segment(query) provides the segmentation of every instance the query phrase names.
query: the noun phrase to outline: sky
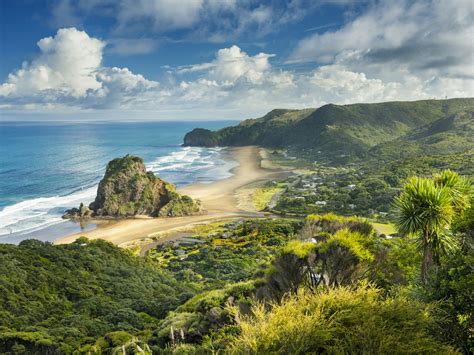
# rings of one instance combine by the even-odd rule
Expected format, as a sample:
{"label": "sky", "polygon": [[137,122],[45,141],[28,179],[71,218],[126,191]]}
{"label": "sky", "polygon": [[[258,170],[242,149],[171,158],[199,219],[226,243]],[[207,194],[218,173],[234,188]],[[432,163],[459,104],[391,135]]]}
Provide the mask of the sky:
{"label": "sky", "polygon": [[328,103],[341,104],[474,96],[474,0],[403,1],[347,0],[271,0],[265,1],[239,0],[2,0],[0,7],[0,120],[189,120],[242,119],[261,116],[272,109],[318,107]]}

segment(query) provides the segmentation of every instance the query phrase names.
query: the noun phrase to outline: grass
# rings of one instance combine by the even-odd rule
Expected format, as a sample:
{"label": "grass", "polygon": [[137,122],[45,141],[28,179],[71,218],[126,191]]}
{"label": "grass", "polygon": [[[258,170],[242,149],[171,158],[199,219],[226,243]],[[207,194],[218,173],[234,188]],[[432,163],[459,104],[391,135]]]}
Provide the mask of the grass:
{"label": "grass", "polygon": [[209,234],[211,232],[222,232],[226,229],[224,228],[225,224],[233,220],[231,219],[227,220],[219,221],[207,223],[202,223],[193,225],[191,228],[185,230],[188,232],[191,232],[196,234],[205,235]]}
{"label": "grass", "polygon": [[387,235],[391,235],[396,233],[396,228],[393,224],[389,223],[381,223],[371,222],[371,223],[376,230],[380,233]]}
{"label": "grass", "polygon": [[261,211],[265,209],[268,205],[275,194],[283,190],[283,188],[279,186],[276,186],[272,187],[267,187],[257,188],[255,192],[252,195],[252,200],[257,210]]}

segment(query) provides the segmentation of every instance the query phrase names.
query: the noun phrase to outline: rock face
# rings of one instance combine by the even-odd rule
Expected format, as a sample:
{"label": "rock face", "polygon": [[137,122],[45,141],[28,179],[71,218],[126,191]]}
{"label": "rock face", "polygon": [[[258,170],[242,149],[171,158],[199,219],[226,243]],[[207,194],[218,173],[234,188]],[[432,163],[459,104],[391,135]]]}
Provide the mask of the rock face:
{"label": "rock face", "polygon": [[107,216],[114,217],[128,217],[141,214],[155,217],[158,216],[166,216],[185,215],[199,213],[202,211],[200,204],[189,197],[185,196],[180,196],[175,190],[174,186],[157,177],[151,172],[147,172],[143,160],[138,157],[128,155],[122,158],[117,158],[109,162],[107,166],[104,178],[100,181],[95,201],[88,206],[93,212],[93,216],[103,217]]}
{"label": "rock face", "polygon": [[92,210],[85,206],[81,203],[79,208],[73,208],[66,210],[62,217],[63,219],[82,220],[92,217]]}
{"label": "rock face", "polygon": [[186,134],[184,138],[184,146],[193,146],[210,147],[214,147],[218,145],[218,141],[215,136],[215,133],[207,129],[197,128]]}

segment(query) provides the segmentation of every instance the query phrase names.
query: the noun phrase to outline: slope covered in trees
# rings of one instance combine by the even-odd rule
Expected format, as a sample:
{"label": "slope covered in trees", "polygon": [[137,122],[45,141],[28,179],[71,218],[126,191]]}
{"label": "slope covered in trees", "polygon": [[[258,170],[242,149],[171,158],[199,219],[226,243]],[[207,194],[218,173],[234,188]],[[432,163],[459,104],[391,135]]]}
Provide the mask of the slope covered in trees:
{"label": "slope covered in trees", "polygon": [[[471,190],[466,189],[466,181],[450,171],[432,176],[432,189],[442,191],[448,207],[435,212],[445,214],[436,219],[425,218],[420,228],[431,223],[429,250],[436,258],[422,274],[426,252],[418,226],[406,230],[406,235],[389,238],[377,233],[369,221],[356,217],[342,217],[334,215],[310,215],[305,220],[279,219],[249,220],[203,226],[195,229],[193,238],[200,241],[179,246],[179,251],[171,244],[159,246],[144,259],[103,241],[89,241],[83,238],[69,245],[56,246],[32,240],[17,245],[0,245],[0,353],[70,353],[74,351],[94,353],[139,352],[164,354],[225,353],[376,353],[425,354],[468,353],[473,350],[472,328],[474,299],[472,274],[474,221]],[[426,211],[432,194],[417,191],[411,180],[399,198],[407,203],[400,203],[400,231],[412,218],[419,220],[415,213]]]}
{"label": "slope covered in trees", "polygon": [[87,344],[94,344],[97,339],[108,334],[110,339],[102,341],[102,348],[108,348],[107,342],[115,336],[117,330],[137,334],[151,328],[170,311],[182,303],[192,295],[192,290],[189,286],[179,282],[169,273],[144,259],[135,257],[128,252],[101,240],[90,242],[78,239],[74,244],[58,246],[33,240],[22,241],[18,246],[5,244],[0,244],[0,353],[4,353],[12,349],[23,350],[29,353],[52,353],[60,351],[66,354],[78,349],[88,350]]}
{"label": "slope covered in trees", "polygon": [[416,134],[413,130],[431,125],[424,133],[439,133],[445,129],[442,123],[435,125],[435,121],[456,117],[464,111],[469,116],[474,110],[474,99],[427,100],[410,102],[392,102],[369,104],[336,105],[330,104],[317,109],[293,110],[273,110],[261,118],[246,120],[236,126],[224,128],[214,132],[202,129],[196,129],[188,133],[184,139],[184,144],[192,146],[233,146],[256,145],[274,148],[287,148],[314,152],[319,150],[328,154],[347,154],[362,153],[379,144],[391,141],[408,134]]}

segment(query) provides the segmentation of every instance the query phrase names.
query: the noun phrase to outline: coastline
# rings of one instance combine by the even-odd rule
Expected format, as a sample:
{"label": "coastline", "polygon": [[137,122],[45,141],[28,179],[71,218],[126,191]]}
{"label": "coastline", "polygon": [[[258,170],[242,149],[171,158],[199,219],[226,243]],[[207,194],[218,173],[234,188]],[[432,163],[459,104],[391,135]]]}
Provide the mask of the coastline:
{"label": "coastline", "polygon": [[[210,183],[195,183],[184,187],[178,190],[181,194],[185,194],[200,200],[207,211],[207,214],[193,216],[162,218],[139,217],[131,219],[120,220],[109,223],[98,223],[95,229],[61,237],[55,240],[54,244],[63,244],[70,243],[82,236],[92,239],[103,239],[118,245],[146,238],[151,234],[167,232],[188,227],[193,224],[202,223],[208,223],[223,219],[243,217],[260,217],[266,215],[253,209],[248,202],[249,191],[267,181],[287,176],[290,172],[283,170],[271,170],[264,167],[262,149],[256,146],[228,148],[227,154],[240,164],[231,170],[232,176],[228,178]],[[93,219],[90,223],[96,223]]]}

